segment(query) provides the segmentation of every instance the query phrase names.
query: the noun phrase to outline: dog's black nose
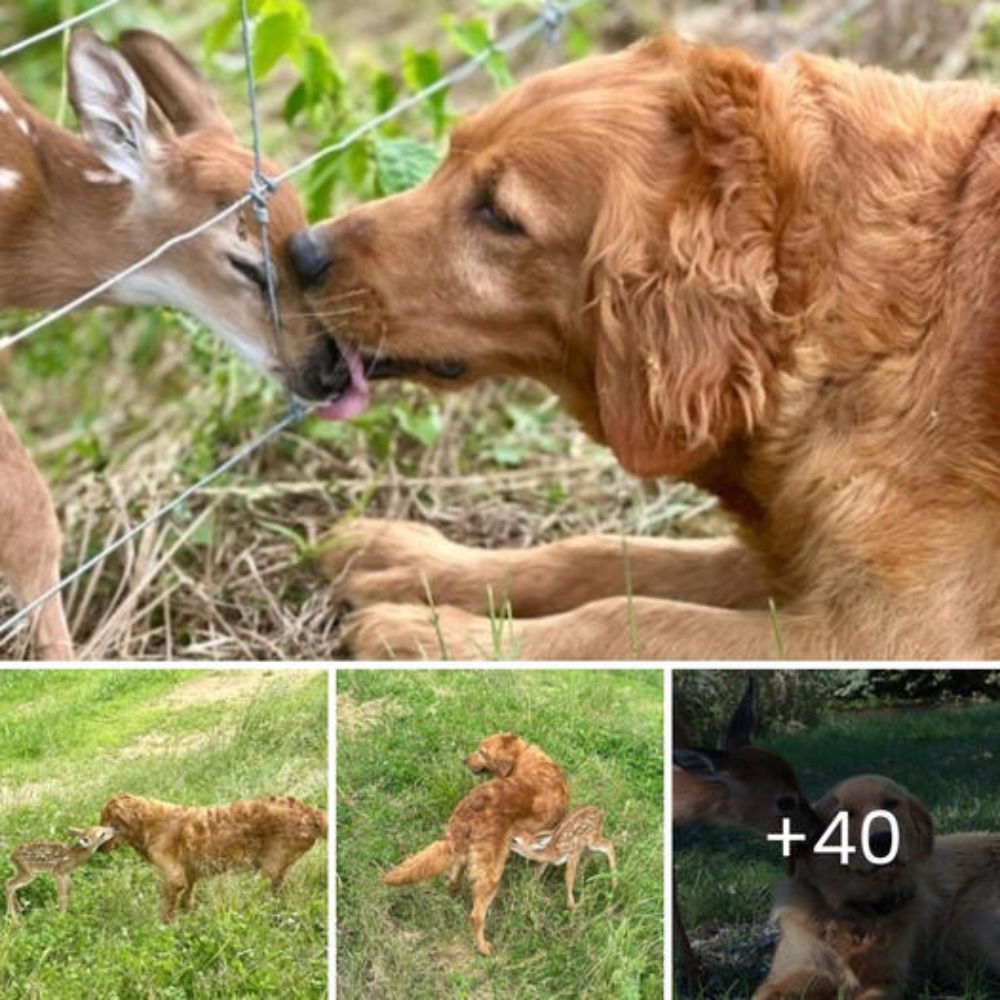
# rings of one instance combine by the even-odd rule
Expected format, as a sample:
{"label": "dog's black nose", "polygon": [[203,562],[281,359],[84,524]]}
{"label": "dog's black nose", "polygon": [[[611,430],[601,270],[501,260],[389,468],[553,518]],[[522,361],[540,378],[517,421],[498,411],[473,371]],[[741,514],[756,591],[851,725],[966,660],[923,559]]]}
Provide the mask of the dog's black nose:
{"label": "dog's black nose", "polygon": [[869,844],[872,854],[877,858],[882,859],[887,857],[892,845],[893,839],[891,831],[887,830],[880,830],[869,833]]}
{"label": "dog's black nose", "polygon": [[317,237],[311,229],[304,229],[295,233],[291,238],[288,245],[289,257],[302,289],[314,288],[324,280],[332,264],[332,260],[324,240]]}

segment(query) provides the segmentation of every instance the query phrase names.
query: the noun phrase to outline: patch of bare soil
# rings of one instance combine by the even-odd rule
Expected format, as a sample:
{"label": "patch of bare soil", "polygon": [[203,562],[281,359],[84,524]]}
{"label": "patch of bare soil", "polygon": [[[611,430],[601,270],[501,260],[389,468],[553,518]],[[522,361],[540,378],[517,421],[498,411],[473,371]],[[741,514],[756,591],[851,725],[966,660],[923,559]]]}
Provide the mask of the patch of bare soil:
{"label": "patch of bare soil", "polygon": [[372,727],[382,717],[389,706],[390,699],[385,697],[366,702],[359,703],[355,701],[347,694],[338,694],[337,699],[337,721],[338,733],[349,738]]}
{"label": "patch of bare soil", "polygon": [[303,684],[324,672],[319,670],[278,668],[273,670],[237,669],[209,672],[185,682],[160,698],[156,703],[157,707],[167,707],[173,709],[218,702],[248,700],[274,685]]}

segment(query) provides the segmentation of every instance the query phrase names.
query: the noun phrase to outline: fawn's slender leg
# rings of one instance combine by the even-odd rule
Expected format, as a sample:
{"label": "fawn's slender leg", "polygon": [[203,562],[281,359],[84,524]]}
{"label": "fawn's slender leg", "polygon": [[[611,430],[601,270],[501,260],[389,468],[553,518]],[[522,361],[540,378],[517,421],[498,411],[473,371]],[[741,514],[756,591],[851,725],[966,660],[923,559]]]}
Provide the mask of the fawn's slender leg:
{"label": "fawn's slender leg", "polygon": [[570,910],[574,909],[576,904],[573,894],[573,888],[580,858],[580,854],[571,854],[567,860],[565,878],[566,886],[567,906]]}
{"label": "fawn's slender leg", "polygon": [[549,862],[542,862],[537,865],[537,869],[533,877],[535,881],[540,881],[543,875],[549,866]]}
{"label": "fawn's slender leg", "polygon": [[[31,457],[16,436],[4,413],[0,407],[0,574],[10,582],[17,600],[23,604],[30,602],[60,581],[61,532],[50,493]],[[58,594],[49,599],[33,616],[33,636],[37,656],[42,659],[72,659],[73,649],[61,599]]]}
{"label": "fawn's slender leg", "polygon": [[612,889],[616,888],[617,882],[616,859],[613,843],[609,840],[602,838],[596,838],[591,846],[592,849],[603,852],[607,857],[611,874]]}
{"label": "fawn's slender leg", "polygon": [[31,883],[36,876],[19,868],[6,884],[6,902],[8,915],[14,920],[18,919],[21,911],[16,894],[18,889]]}
{"label": "fawn's slender leg", "polygon": [[70,891],[70,878],[69,874],[63,873],[55,873],[54,877],[56,885],[59,909],[63,912],[67,911]]}

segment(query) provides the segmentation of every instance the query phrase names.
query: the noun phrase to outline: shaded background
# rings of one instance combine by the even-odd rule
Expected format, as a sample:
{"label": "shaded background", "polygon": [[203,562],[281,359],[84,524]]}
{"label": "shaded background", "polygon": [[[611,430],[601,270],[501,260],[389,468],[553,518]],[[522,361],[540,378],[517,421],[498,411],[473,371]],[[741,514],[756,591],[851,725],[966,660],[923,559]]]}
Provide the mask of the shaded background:
{"label": "shaded background", "polygon": [[[791,764],[808,799],[815,801],[838,782],[856,774],[882,774],[903,785],[929,808],[938,833],[980,830],[1000,831],[1000,671],[939,669],[835,670],[800,668],[792,670],[755,670],[761,725],[753,743],[778,752]],[[778,934],[766,923],[775,891],[786,870],[777,847],[755,833],[737,828],[693,825],[674,829],[674,867],[680,908],[688,934],[710,977],[705,999],[748,997],[765,977]],[[677,670],[673,672],[674,721],[682,720],[698,745],[720,747],[725,727],[743,692],[748,674],[745,670]],[[931,986],[911,996],[921,1000],[995,1000],[996,992],[970,978],[960,993]]]}

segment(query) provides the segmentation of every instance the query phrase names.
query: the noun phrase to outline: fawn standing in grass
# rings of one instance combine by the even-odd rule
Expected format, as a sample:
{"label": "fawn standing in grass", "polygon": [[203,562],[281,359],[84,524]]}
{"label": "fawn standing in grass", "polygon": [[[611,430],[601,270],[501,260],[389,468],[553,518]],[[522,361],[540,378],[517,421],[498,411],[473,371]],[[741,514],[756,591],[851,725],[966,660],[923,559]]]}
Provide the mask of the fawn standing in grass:
{"label": "fawn standing in grass", "polygon": [[[672,789],[673,819],[674,824],[695,823],[745,826],[764,834],[780,832],[783,818],[788,816],[793,831],[811,837],[819,831],[821,823],[801,791],[792,768],[781,756],[767,750],[749,746],[758,718],[755,681],[749,677],[743,696],[728,725],[722,750],[689,747],[681,725],[677,725],[674,737]],[[684,979],[693,987],[700,985],[701,971],[681,920],[675,883],[673,895],[674,951]]]}
{"label": "fawn standing in grass", "polygon": [[55,879],[60,910],[66,911],[70,889],[70,875],[78,867],[88,860],[95,851],[115,835],[115,829],[105,826],[94,826],[85,829],[71,828],[67,832],[77,839],[72,844],[64,844],[47,841],[30,842],[19,847],[11,854],[11,860],[15,867],[15,874],[6,882],[6,900],[8,916],[17,921],[20,911],[16,896],[17,889],[27,885],[39,875],[46,873],[52,874]]}
{"label": "fawn standing in grass", "polygon": [[602,836],[604,818],[602,812],[593,805],[585,805],[571,811],[554,830],[542,832],[531,836],[524,834],[514,837],[511,847],[512,851],[532,861],[542,862],[535,878],[540,878],[548,864],[566,864],[565,878],[566,882],[567,906],[571,910],[576,906],[573,894],[573,887],[579,863],[588,852],[603,853],[608,857],[614,887],[616,879],[615,851],[612,842]]}

